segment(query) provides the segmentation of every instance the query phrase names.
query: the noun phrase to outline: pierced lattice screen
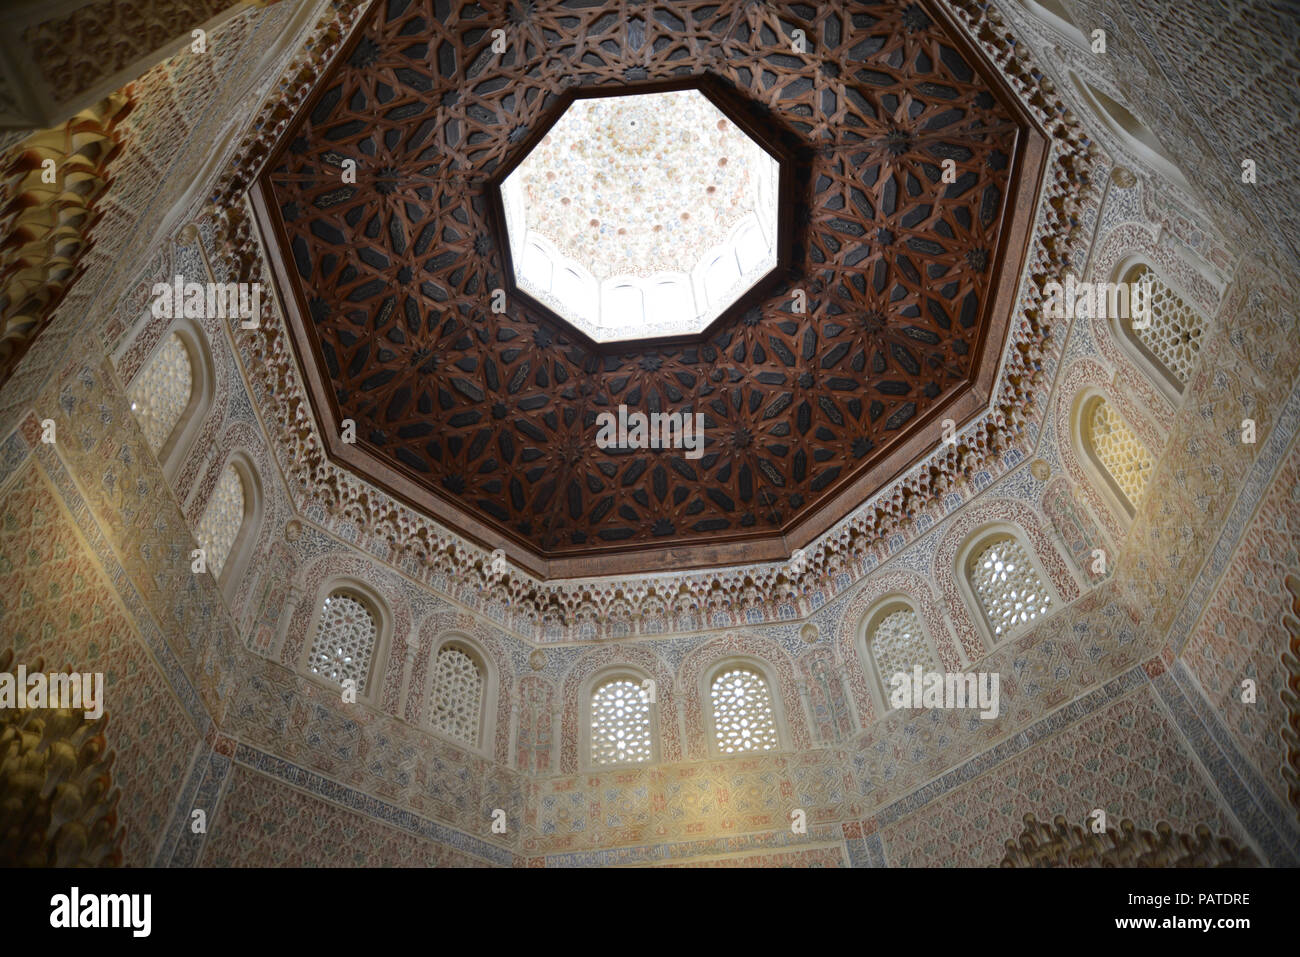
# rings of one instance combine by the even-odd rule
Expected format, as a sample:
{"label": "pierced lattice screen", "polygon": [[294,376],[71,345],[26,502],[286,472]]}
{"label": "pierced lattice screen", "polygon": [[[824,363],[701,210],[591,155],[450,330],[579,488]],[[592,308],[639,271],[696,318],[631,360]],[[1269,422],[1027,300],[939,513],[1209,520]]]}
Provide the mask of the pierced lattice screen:
{"label": "pierced lattice screen", "polygon": [[779,743],[771,696],[766,682],[761,676],[747,669],[737,668],[718,675],[712,683],[711,694],[715,728],[719,749],[725,753],[776,749]]}
{"label": "pierced lattice screen", "polygon": [[308,670],[341,686],[346,679],[355,680],[358,694],[364,694],[377,636],[377,626],[373,614],[362,601],[346,593],[334,592],[325,601],[316,635],[308,661]]}
{"label": "pierced lattice screen", "polygon": [[985,544],[970,561],[968,574],[971,588],[980,603],[995,639],[999,640],[1046,612],[1052,603],[1051,597],[1025,551],[1013,537],[1007,535],[994,538]]}
{"label": "pierced lattice screen", "polygon": [[431,711],[431,722],[435,728],[453,737],[475,746],[478,740],[484,681],[478,665],[471,657],[459,648],[449,646],[439,650],[435,670]]}
{"label": "pierced lattice screen", "polygon": [[131,407],[139,422],[151,449],[156,453],[163,448],[189,403],[193,386],[193,371],[188,351],[179,336],[172,332],[144,370],[136,376],[128,391]]}
{"label": "pierced lattice screen", "polygon": [[630,679],[623,678],[605,682],[593,691],[591,707],[592,723],[591,728],[592,764],[615,764],[647,762],[652,760],[652,731],[649,695],[639,684]]}
{"label": "pierced lattice screen", "polygon": [[1142,498],[1153,468],[1153,462],[1150,455],[1115,409],[1106,400],[1096,400],[1091,407],[1085,423],[1085,440],[1099,464],[1106,470],[1132,506],[1136,507]]}
{"label": "pierced lattice screen", "polygon": [[1132,333],[1151,353],[1180,387],[1188,382],[1205,334],[1205,323],[1200,314],[1188,304],[1152,270],[1145,265],[1138,265],[1128,275],[1127,282],[1148,285],[1151,312],[1150,322],[1145,328],[1133,328]]}
{"label": "pierced lattice screen", "polygon": [[219,577],[237,537],[245,516],[245,496],[243,482],[236,469],[229,464],[219,479],[199,524],[196,536],[200,547],[204,549],[208,569],[214,578]]}
{"label": "pierced lattice screen", "polygon": [[919,620],[914,610],[906,606],[901,606],[882,617],[875,626],[869,638],[869,644],[881,683],[888,690],[893,674],[901,672],[911,675],[914,666],[919,665],[926,671],[939,670],[935,657],[922,631]]}

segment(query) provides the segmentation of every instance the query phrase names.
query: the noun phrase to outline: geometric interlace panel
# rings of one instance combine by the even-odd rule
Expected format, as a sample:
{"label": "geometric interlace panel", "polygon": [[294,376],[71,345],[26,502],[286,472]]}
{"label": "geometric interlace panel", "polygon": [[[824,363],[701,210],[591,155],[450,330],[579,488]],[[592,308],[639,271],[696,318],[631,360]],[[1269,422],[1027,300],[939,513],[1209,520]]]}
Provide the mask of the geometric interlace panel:
{"label": "geometric interlace panel", "polygon": [[1002,536],[989,541],[970,563],[969,583],[983,610],[995,639],[1000,641],[1018,628],[1045,613],[1050,607],[1052,600],[1028,556],[1018,542],[1012,536]]}
{"label": "geometric interlace panel", "polygon": [[637,683],[628,679],[616,679],[603,684],[594,691],[591,704],[592,720],[591,732],[592,750],[592,763],[599,765],[649,762],[652,758],[652,738],[649,694]]}
{"label": "geometric interlace panel", "polygon": [[219,577],[239,532],[245,516],[245,506],[243,482],[233,465],[228,465],[220,478],[199,524],[196,535],[197,542],[204,551],[207,568],[215,579]]}
{"label": "geometric interlace panel", "polygon": [[[335,59],[317,102],[295,115],[261,178],[280,255],[306,312],[293,322],[339,418],[351,417],[380,481],[422,486],[431,507],[455,509],[545,556],[563,560],[604,550],[657,555],[665,544],[774,539],[906,445],[910,431],[969,390],[997,318],[1001,271],[1020,267],[1007,239],[1023,226],[1027,209],[1013,197],[1036,134],[998,84],[990,83],[960,33],[914,0],[861,4],[759,3],[742,0],[615,4],[412,0],[371,4],[350,53]],[[531,149],[565,92],[617,92],[673,78],[727,89],[753,122],[802,156],[789,196],[790,274],[727,317],[704,339],[602,352],[522,298],[508,295],[495,312],[493,290],[505,283],[509,246],[488,208],[488,179]],[[623,405],[637,413],[695,412],[705,417],[708,444],[698,460],[677,449],[599,448],[594,412]],[[721,157],[708,159],[708,180],[665,183],[658,199],[647,177],[639,218],[658,206],[678,224],[706,215]],[[569,188],[594,192],[619,185],[611,170],[571,160]],[[616,223],[576,218],[570,204],[565,221],[618,242]],[[805,31],[807,50],[791,56],[790,28]],[[508,50],[493,53],[491,32],[503,27]],[[339,179],[347,160],[357,163],[354,183]],[[698,189],[699,200],[686,211],[675,205]],[[705,162],[702,139],[690,159]]]}
{"label": "geometric interlace panel", "polygon": [[1145,328],[1134,328],[1133,332],[1166,370],[1174,377],[1180,386],[1187,384],[1201,346],[1205,328],[1201,315],[1190,306],[1153,271],[1145,265],[1139,265],[1129,275],[1129,283],[1150,283],[1150,324]]}
{"label": "geometric interlace panel", "polygon": [[757,673],[744,669],[734,669],[721,674],[713,681],[711,692],[714,720],[719,749],[725,754],[758,750],[772,750],[779,746],[777,731],[770,693],[766,683]]}
{"label": "geometric interlace panel", "polygon": [[173,332],[148,365],[133,381],[128,391],[131,408],[137,418],[151,450],[157,453],[162,449],[189,402],[192,390],[192,369],[188,351],[179,337]]}
{"label": "geometric interlace panel", "polygon": [[1112,406],[1103,399],[1094,403],[1086,424],[1085,441],[1101,464],[1120,488],[1130,504],[1135,508],[1141,500],[1153,468],[1151,456]]}
{"label": "geometric interlace panel", "polygon": [[888,690],[892,676],[901,672],[911,677],[914,666],[921,665],[924,671],[937,670],[935,657],[922,631],[915,611],[909,607],[902,607],[881,618],[870,638],[870,645],[881,684]]}
{"label": "geometric interlace panel", "polygon": [[442,648],[438,655],[435,672],[430,720],[435,729],[473,746],[477,746],[484,684],[482,673],[473,659],[462,650],[451,646]]}
{"label": "geometric interlace panel", "polygon": [[360,601],[347,593],[335,592],[325,599],[318,629],[308,661],[309,671],[341,686],[346,679],[354,679],[358,695],[365,692],[371,658],[374,651],[377,635],[376,623],[371,611]]}

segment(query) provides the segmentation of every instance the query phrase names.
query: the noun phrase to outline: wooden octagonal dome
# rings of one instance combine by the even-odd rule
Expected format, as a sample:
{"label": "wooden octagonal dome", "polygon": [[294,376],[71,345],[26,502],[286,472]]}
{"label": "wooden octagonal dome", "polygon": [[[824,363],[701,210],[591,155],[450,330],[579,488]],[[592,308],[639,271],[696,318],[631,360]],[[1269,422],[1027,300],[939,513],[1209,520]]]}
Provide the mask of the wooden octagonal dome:
{"label": "wooden octagonal dome", "polygon": [[[778,560],[807,543],[942,441],[942,420],[963,424],[986,409],[1011,313],[1042,172],[1045,139],[965,37],[928,3],[786,4],[747,2],[480,2],[393,0],[375,4],[288,130],[258,181],[253,197],[322,435],[333,459],[543,578]],[[512,284],[496,185],[575,98],[647,89],[705,89],[752,135],[781,153],[783,253],[778,267],[699,335],[598,344]],[[680,449],[598,448],[597,417],[618,410],[703,415],[704,454],[690,459]],[[355,423],[356,442],[342,441],[344,419]]]}

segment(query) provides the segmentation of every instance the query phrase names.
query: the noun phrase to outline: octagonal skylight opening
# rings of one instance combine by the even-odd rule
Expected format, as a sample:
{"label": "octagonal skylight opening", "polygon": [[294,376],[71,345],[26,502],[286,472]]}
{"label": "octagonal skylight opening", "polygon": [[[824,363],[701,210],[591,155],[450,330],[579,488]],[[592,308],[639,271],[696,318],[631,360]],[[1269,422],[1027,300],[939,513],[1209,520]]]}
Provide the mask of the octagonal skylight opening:
{"label": "octagonal skylight opening", "polygon": [[686,90],[578,99],[502,183],[501,193],[516,285],[596,341],[605,342],[699,333],[777,265],[779,163],[737,126],[700,91]]}

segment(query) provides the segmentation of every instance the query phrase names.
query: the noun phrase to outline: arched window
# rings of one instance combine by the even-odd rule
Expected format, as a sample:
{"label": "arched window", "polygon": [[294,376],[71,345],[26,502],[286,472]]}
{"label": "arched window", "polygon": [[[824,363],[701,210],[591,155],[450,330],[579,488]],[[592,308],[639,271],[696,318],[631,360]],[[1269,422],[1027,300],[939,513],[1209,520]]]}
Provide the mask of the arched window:
{"label": "arched window", "polygon": [[136,376],[128,391],[131,407],[137,418],[151,450],[159,456],[190,401],[193,384],[193,367],[187,347],[176,333],[170,333],[144,369]]}
{"label": "arched window", "polygon": [[1085,454],[1125,511],[1132,516],[1143,497],[1153,468],[1153,460],[1143,444],[1139,441],[1117,410],[1102,396],[1094,394],[1085,398],[1081,405],[1078,416],[1079,441]]}
{"label": "arched window", "polygon": [[212,400],[214,373],[202,331],[192,320],[178,320],[151,357],[135,376],[127,390],[131,408],[138,420],[148,443],[169,479],[174,479],[191,445],[199,432]]}
{"label": "arched window", "polygon": [[654,761],[654,739],[651,694],[633,675],[620,674],[602,679],[591,691],[590,711],[591,762],[593,766],[645,763]]}
{"label": "arched window", "polygon": [[999,530],[977,539],[966,551],[963,561],[964,580],[981,613],[992,643],[997,644],[1021,630],[1028,624],[1048,611],[1053,601],[1042,575],[1018,537],[1009,531]]}
{"label": "arched window", "polygon": [[1125,275],[1123,281],[1129,284],[1130,290],[1141,287],[1149,290],[1144,300],[1150,307],[1149,323],[1136,324],[1131,320],[1121,320],[1121,329],[1133,348],[1176,393],[1180,394],[1189,381],[1206,333],[1205,322],[1199,312],[1193,308],[1157,273],[1144,263],[1136,263]]}
{"label": "arched window", "polygon": [[1022,5],[1029,9],[1041,14],[1045,12],[1068,24],[1075,26],[1074,21],[1060,0],[1022,0]]}
{"label": "arched window", "polygon": [[339,687],[348,679],[355,681],[358,697],[366,693],[378,639],[379,626],[377,617],[369,602],[357,594],[344,590],[334,590],[324,600],[315,635],[307,660],[307,668],[313,674]]}
{"label": "arched window", "polygon": [[245,521],[247,513],[245,484],[239,471],[232,461],[221,474],[200,521],[197,533],[198,544],[204,550],[207,567],[213,577],[219,580]]}
{"label": "arched window", "polygon": [[740,663],[719,668],[709,686],[715,740],[718,750],[724,754],[777,749],[779,745],[778,727],[771,693],[766,678],[756,669]]}
{"label": "arched window", "polygon": [[1148,127],[1125,106],[1101,90],[1070,73],[1069,77],[1088,105],[1124,148],[1149,167],[1182,187],[1187,187],[1188,183],[1171,154],[1164,146],[1152,130]]}
{"label": "arched window", "polygon": [[430,712],[430,722],[435,729],[473,747],[479,747],[485,684],[484,671],[475,655],[467,647],[454,643],[447,643],[439,649],[435,660]]}
{"label": "arched window", "polygon": [[238,586],[254,552],[262,513],[262,497],[260,480],[251,460],[244,452],[237,450],[231,454],[209,498],[196,530],[196,540],[204,550],[207,567],[227,600],[234,601]]}
{"label": "arched window", "polygon": [[865,631],[867,649],[877,677],[883,711],[888,709],[892,676],[901,672],[910,676],[915,666],[920,665],[925,672],[940,670],[938,658],[914,608],[903,598],[890,598],[882,601],[867,615]]}
{"label": "arched window", "polygon": [[1019,0],[1021,5],[1035,15],[1038,19],[1082,46],[1089,46],[1086,38],[1060,0]]}

